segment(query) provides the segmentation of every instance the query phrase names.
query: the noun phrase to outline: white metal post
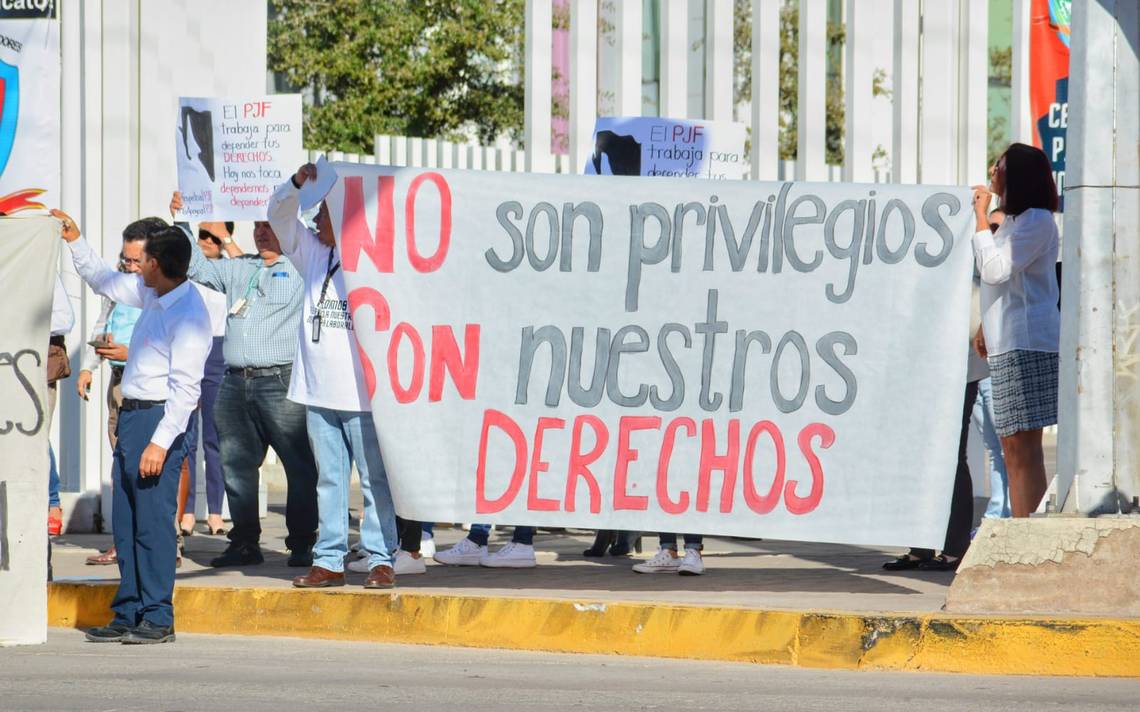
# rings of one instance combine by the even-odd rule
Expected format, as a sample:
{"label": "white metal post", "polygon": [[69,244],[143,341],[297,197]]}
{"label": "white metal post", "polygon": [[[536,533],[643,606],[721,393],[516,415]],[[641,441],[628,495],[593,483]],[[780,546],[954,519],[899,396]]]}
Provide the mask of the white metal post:
{"label": "white metal post", "polygon": [[924,3],[922,16],[921,139],[919,154],[920,166],[919,180],[925,184],[955,184],[958,178],[957,162],[958,156],[958,82],[956,37],[959,12],[959,0],[942,0]]}
{"label": "white metal post", "polygon": [[525,95],[524,118],[524,143],[526,151],[526,171],[550,173],[553,165],[551,146],[552,94],[552,0],[526,0],[525,11]]}
{"label": "white metal post", "polygon": [[679,0],[660,2],[660,89],[659,116],[680,119],[687,118],[688,82],[687,58],[688,54],[687,31],[688,20],[686,2]]}
{"label": "white metal post", "polygon": [[751,176],[753,180],[773,181],[778,179],[779,142],[780,2],[758,0],[753,2],[751,24],[752,31],[751,46],[751,99],[752,153]]}
{"label": "white metal post", "polygon": [[985,183],[987,176],[988,115],[988,0],[962,0],[961,14],[959,19],[960,39],[959,45],[961,81],[959,160],[959,173],[957,183],[967,185]]}
{"label": "white metal post", "polygon": [[618,58],[616,92],[616,113],[621,116],[640,116],[642,112],[642,3],[638,0],[618,2],[614,10],[616,54]]}
{"label": "white metal post", "polygon": [[1030,53],[1029,41],[1030,33],[1030,14],[1031,0],[1013,0],[1012,12],[1011,77],[1011,140],[1033,145],[1033,130],[1029,95]]}
{"label": "white metal post", "polygon": [[705,47],[706,88],[705,93],[705,115],[706,119],[730,121],[733,117],[733,16],[734,10],[732,0],[706,0]]}
{"label": "white metal post", "polygon": [[570,98],[569,121],[569,145],[570,167],[571,173],[581,173],[593,149],[592,142],[593,130],[597,115],[597,0],[570,0],[570,41],[569,92]]}
{"label": "white metal post", "polygon": [[894,37],[892,75],[893,133],[891,153],[891,164],[892,180],[898,183],[912,184],[918,181],[918,100],[920,87],[919,78],[919,4],[910,0],[894,0]]}
{"label": "white metal post", "polygon": [[878,42],[875,26],[874,8],[864,0],[846,0],[845,65],[845,143],[843,173],[843,180],[847,182],[871,182],[873,178],[872,157],[873,150],[871,108],[874,73],[872,54],[872,45]]}
{"label": "white metal post", "polygon": [[826,181],[828,177],[826,161],[826,99],[827,5],[826,0],[800,0],[798,48],[798,106],[796,179],[802,181]]}

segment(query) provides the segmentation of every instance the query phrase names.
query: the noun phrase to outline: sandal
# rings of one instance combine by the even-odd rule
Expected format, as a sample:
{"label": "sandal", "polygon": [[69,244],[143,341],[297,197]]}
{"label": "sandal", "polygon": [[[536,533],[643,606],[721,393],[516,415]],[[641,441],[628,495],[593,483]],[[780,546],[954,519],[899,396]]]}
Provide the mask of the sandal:
{"label": "sandal", "polygon": [[922,568],[922,565],[932,560],[928,558],[922,558],[916,557],[908,553],[900,556],[896,560],[885,562],[881,567],[888,571],[902,571],[918,569]]}
{"label": "sandal", "polygon": [[85,561],[86,565],[113,565],[117,563],[117,557],[115,548],[111,546],[111,548],[96,555],[87,557]]}

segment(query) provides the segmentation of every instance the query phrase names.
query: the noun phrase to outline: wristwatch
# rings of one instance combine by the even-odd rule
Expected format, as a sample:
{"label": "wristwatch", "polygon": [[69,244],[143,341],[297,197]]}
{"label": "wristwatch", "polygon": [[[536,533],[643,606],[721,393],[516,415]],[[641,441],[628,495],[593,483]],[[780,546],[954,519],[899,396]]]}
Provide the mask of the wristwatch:
{"label": "wristwatch", "polygon": [[227,246],[232,245],[234,241],[231,237],[228,236],[223,238],[222,237],[222,241],[223,245]]}

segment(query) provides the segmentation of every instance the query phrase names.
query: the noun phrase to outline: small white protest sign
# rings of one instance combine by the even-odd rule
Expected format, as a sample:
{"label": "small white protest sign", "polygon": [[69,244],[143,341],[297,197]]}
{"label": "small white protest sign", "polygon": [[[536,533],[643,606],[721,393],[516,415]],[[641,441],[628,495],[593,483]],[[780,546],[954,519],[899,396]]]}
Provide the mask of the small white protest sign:
{"label": "small white protest sign", "polygon": [[654,117],[599,117],[596,122],[594,136],[594,150],[583,170],[586,175],[628,175],[726,179],[743,179],[748,167],[748,157],[745,151],[746,127],[741,123],[722,121],[684,120]]}
{"label": "small white protest sign", "polygon": [[275,95],[266,97],[210,98],[181,97],[179,101],[176,140],[179,190],[182,194],[184,206],[179,215],[183,220],[264,220],[267,203],[275,188],[294,171],[302,156],[302,125],[301,99],[299,95]]}

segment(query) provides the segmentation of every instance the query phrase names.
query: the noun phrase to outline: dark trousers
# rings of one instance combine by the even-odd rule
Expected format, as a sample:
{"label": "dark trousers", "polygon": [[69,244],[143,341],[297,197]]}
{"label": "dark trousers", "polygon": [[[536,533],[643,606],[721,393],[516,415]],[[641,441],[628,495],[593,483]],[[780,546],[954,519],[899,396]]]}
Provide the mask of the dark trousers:
{"label": "dark trousers", "polygon": [[[199,424],[196,433],[200,433],[205,462],[205,478],[207,501],[207,513],[212,514],[221,514],[225,489],[223,471],[220,454],[220,444],[214,416],[214,409],[225,370],[223,355],[223,337],[215,337],[213,346],[205,365],[198,411],[192,416],[192,422]],[[193,437],[190,446],[190,460],[191,484],[185,507],[185,512],[194,513],[196,503],[197,437]]]}
{"label": "dark trousers", "polygon": [[[703,535],[684,534],[683,539],[686,549],[692,548],[699,550],[703,549]],[[663,532],[659,534],[659,545],[664,548],[668,548],[677,549],[677,537],[676,533],[671,533]]]}
{"label": "dark trousers", "polygon": [[238,373],[228,373],[224,376],[215,406],[214,417],[220,437],[220,451],[232,523],[228,537],[234,545],[257,545],[262,531],[258,511],[259,468],[270,445],[282,461],[287,481],[286,520],[287,531],[286,547],[291,550],[307,550],[316,542],[318,519],[316,485],[319,476],[307,432],[305,407],[286,398],[291,367],[284,366],[277,373],[251,378]]}
{"label": "dark trousers", "polygon": [[418,553],[421,547],[423,530],[421,523],[417,521],[407,520],[397,517],[397,528],[399,540],[399,547],[404,551],[411,553]]}
{"label": "dark trousers", "polygon": [[140,459],[164,413],[162,406],[122,412],[119,416],[113,463],[113,530],[120,576],[119,586],[111,606],[115,622],[135,626],[145,620],[159,626],[173,626],[172,598],[175,578],[176,532],[173,524],[176,513],[181,464],[186,455],[187,445],[184,435],[177,437],[169,449],[160,475],[142,478],[139,473]]}
{"label": "dark trousers", "polygon": [[[973,494],[972,479],[967,460],[967,446],[972,412],[978,389],[978,381],[967,383],[962,414],[958,458],[948,526],[942,553],[947,556],[960,557],[964,555],[970,544],[970,532],[973,519]],[[928,558],[933,556],[933,551],[926,549],[912,549],[911,554],[920,558]]]}

